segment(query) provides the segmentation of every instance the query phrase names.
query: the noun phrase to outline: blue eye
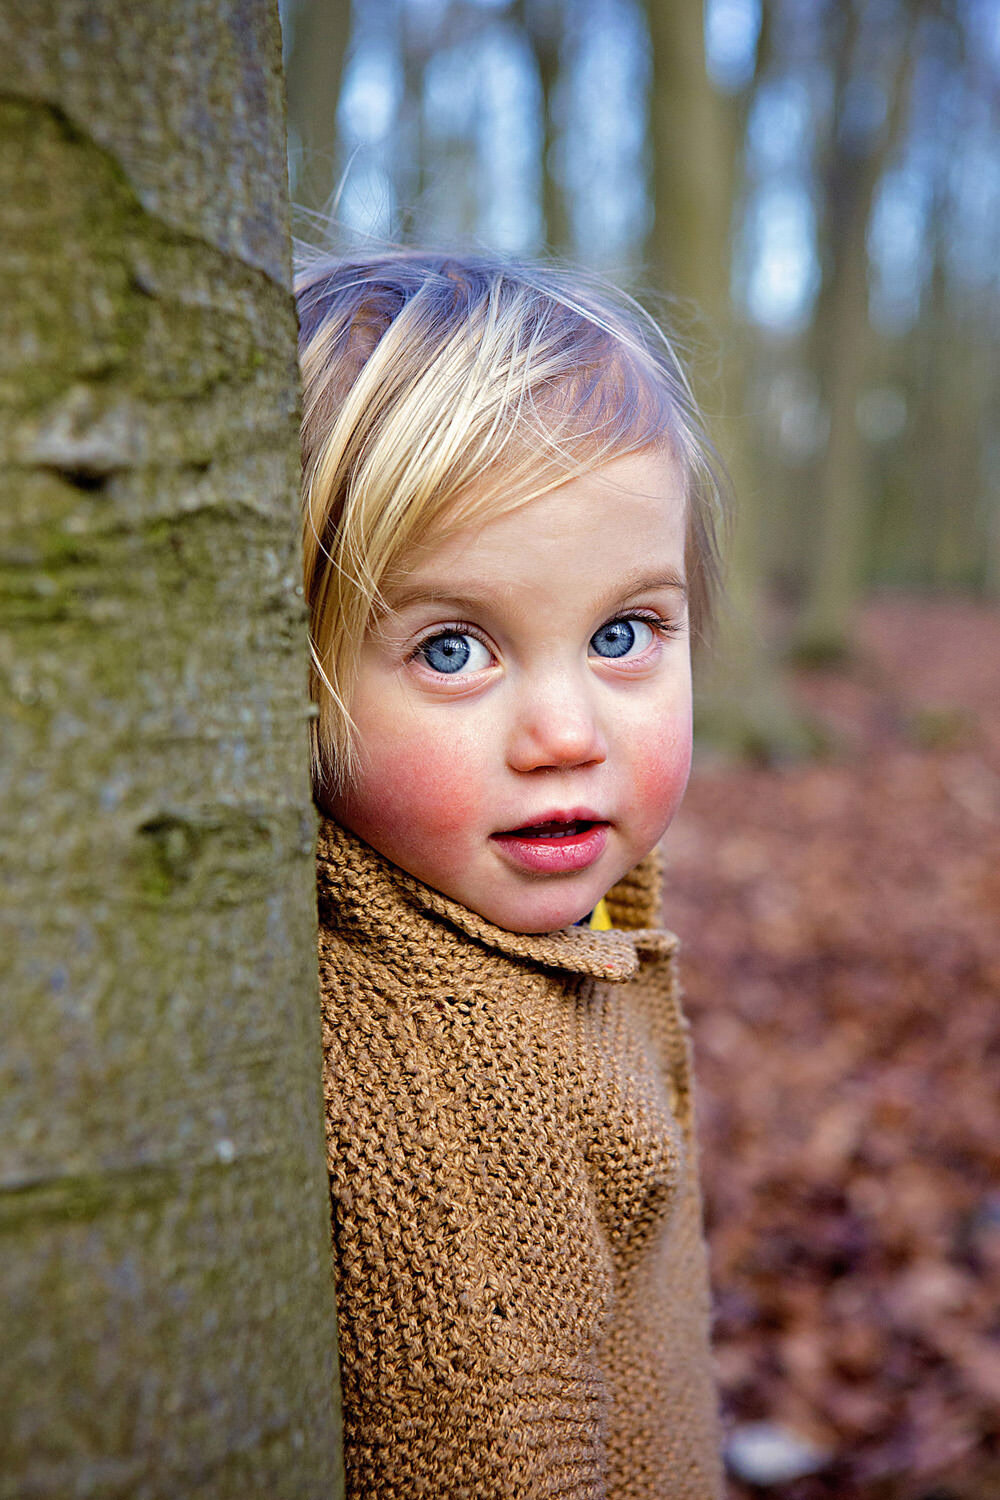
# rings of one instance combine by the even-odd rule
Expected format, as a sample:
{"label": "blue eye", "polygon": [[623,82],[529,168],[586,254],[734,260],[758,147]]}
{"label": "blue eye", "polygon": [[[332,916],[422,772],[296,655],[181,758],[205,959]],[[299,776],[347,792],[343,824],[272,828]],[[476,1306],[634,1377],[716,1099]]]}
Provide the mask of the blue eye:
{"label": "blue eye", "polygon": [[475,637],[464,632],[451,631],[430,637],[421,644],[417,653],[428,667],[441,674],[452,675],[468,670],[473,671],[480,670],[490,664],[490,654],[484,644]]}
{"label": "blue eye", "polygon": [[590,653],[607,659],[617,659],[646,650],[653,638],[652,628],[648,622],[638,617],[613,619],[595,632],[590,641]]}

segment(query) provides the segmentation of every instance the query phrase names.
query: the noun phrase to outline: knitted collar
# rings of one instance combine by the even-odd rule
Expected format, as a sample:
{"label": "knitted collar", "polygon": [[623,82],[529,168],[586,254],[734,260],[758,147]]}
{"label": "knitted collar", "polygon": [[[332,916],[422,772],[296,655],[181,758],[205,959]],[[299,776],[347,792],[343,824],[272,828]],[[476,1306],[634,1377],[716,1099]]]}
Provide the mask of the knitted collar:
{"label": "knitted collar", "polygon": [[364,929],[374,939],[396,933],[406,912],[419,912],[465,934],[492,950],[548,967],[622,983],[637,973],[641,953],[668,954],[676,945],[676,937],[657,926],[660,916],[660,863],[655,851],[618,882],[605,898],[615,928],[601,932],[582,926],[541,934],[522,934],[505,931],[397,868],[355,835],[323,817],[320,827],[317,852],[317,874],[320,915]]}

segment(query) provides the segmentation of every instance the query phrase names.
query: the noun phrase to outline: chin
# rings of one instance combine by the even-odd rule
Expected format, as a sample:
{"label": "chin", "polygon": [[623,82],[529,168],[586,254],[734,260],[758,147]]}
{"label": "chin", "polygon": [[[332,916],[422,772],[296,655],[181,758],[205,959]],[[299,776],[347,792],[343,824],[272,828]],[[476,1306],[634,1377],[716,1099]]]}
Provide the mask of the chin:
{"label": "chin", "polygon": [[539,936],[572,928],[580,918],[574,918],[562,921],[558,920],[554,921],[526,920],[522,922],[493,923],[497,926],[508,932],[521,935],[535,935]]}
{"label": "chin", "polygon": [[509,932],[534,935],[557,931],[571,927],[588,916],[601,897],[574,902],[567,899],[554,900],[550,897],[512,906],[492,915],[485,912],[479,913],[495,925]]}

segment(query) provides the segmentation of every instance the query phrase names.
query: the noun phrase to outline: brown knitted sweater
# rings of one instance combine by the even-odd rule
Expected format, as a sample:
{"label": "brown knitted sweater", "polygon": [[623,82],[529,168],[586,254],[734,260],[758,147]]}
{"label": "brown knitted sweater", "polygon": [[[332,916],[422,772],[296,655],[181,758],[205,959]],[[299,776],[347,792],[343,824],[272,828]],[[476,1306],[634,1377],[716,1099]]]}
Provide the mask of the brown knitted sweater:
{"label": "brown knitted sweater", "polygon": [[646,860],[608,895],[613,932],[577,928],[544,935],[509,934],[399,871],[360,841],[327,822],[321,832],[318,867],[326,1106],[349,1496],[371,1500],[532,1500],[557,1496],[583,1500],[706,1500],[721,1493],[714,1391],[709,1367],[706,1274],[693,1144],[688,1040],[678,1000],[673,937],[658,927],[659,881],[655,859]]}

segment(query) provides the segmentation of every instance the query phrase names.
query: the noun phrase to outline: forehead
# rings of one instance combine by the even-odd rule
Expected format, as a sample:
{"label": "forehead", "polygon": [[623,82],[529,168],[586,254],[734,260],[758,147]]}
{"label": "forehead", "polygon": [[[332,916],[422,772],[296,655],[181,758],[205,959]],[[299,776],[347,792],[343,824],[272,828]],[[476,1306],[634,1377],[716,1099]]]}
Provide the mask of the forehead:
{"label": "forehead", "polygon": [[418,600],[456,598],[467,595],[509,598],[518,594],[542,598],[580,589],[592,595],[606,583],[609,593],[620,593],[627,583],[654,580],[682,589],[685,585],[686,488],[680,468],[669,452],[646,450],[610,461],[512,509],[477,520],[411,550],[395,580],[384,589],[388,605],[397,611]]}

